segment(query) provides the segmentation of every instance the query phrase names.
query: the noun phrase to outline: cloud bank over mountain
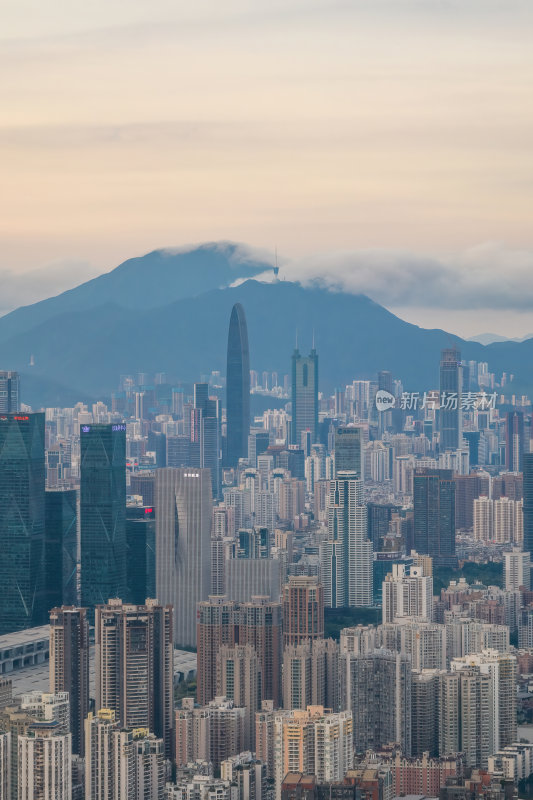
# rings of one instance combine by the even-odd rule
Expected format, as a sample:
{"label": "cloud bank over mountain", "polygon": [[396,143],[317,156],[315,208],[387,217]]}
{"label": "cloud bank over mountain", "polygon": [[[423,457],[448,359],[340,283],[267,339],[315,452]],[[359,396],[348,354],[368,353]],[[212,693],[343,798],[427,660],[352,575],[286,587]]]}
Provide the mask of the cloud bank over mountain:
{"label": "cloud bank over mountain", "polygon": [[376,301],[388,307],[430,307],[444,309],[530,310],[533,306],[533,251],[508,249],[500,243],[486,243],[457,254],[435,257],[400,251],[373,249],[328,254],[302,259],[284,265],[283,273],[286,278],[306,284],[313,283],[335,290],[366,294]]}
{"label": "cloud bank over mountain", "polygon": [[[325,253],[294,260],[279,258],[280,277],[306,286],[315,285],[332,290],[366,295],[388,308],[404,311],[411,308],[411,322],[417,309],[462,312],[496,314],[499,322],[505,312],[517,312],[526,317],[533,307],[533,250],[512,250],[501,243],[489,242],[461,252],[441,256],[427,255],[400,250],[370,249]],[[1,297],[0,302],[0,316],[19,306],[30,304],[74,287],[98,274],[97,269],[88,262],[65,261],[27,272],[18,273],[6,268],[0,270]],[[263,263],[275,263],[276,255],[264,249],[238,244],[233,246],[231,262],[237,267],[241,262],[253,259]],[[165,249],[169,254],[190,252],[196,245]],[[259,280],[272,281],[272,273],[266,272],[258,276]],[[524,318],[527,334],[533,323],[533,314],[528,324]],[[427,325],[426,317],[421,317],[419,324]],[[222,247],[229,243],[218,243]]]}

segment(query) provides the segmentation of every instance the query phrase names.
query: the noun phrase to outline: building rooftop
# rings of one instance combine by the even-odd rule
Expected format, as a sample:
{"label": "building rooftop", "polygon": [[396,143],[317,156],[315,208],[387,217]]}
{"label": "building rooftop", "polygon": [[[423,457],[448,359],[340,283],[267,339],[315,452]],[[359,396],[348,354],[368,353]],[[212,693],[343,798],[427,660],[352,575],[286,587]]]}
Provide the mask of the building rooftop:
{"label": "building rooftop", "polygon": [[49,625],[44,625],[2,635],[0,635],[0,652],[6,649],[24,646],[42,640],[49,640]]}
{"label": "building rooftop", "polygon": [[[38,690],[47,691],[49,683],[49,660],[8,673],[12,681],[13,695],[16,696]],[[180,650],[174,650],[174,671],[175,683],[192,678],[196,674],[197,664],[197,653]],[[90,695],[94,697],[95,684],[94,663],[94,645],[90,646],[90,672],[89,677]]]}

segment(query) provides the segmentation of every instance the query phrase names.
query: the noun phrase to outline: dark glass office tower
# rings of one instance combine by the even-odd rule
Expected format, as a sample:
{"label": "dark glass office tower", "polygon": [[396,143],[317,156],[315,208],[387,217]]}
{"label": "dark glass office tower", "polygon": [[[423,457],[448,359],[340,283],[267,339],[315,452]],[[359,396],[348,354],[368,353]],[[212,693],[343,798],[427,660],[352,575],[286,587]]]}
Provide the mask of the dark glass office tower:
{"label": "dark glass office tower", "polygon": [[232,467],[237,465],[240,458],[246,458],[248,446],[248,437],[250,429],[250,370],[248,336],[244,308],[238,303],[233,307],[230,319],[227,355],[226,394],[227,422],[226,445],[226,465]]}
{"label": "dark glass office tower", "polygon": [[363,463],[362,453],[363,449],[362,434],[362,429],[358,427],[338,427],[335,432],[335,477],[341,471],[348,471],[356,473],[358,479],[363,479]]}
{"label": "dark glass office tower", "polygon": [[47,490],[45,496],[45,585],[46,607],[47,611],[57,606],[66,605],[77,605],[78,600],[77,591],[77,495],[76,490]]}
{"label": "dark glass office tower", "polygon": [[441,354],[440,371],[440,382],[441,404],[439,411],[440,443],[440,452],[457,449],[461,446],[462,430],[461,397],[462,386],[461,375],[461,356],[459,350],[453,348],[443,350]]}
{"label": "dark glass office tower", "polygon": [[190,454],[192,456],[185,466],[210,469],[212,480],[212,491],[214,499],[220,496],[220,439],[219,408],[217,398],[210,398],[208,392],[208,384],[199,383],[194,385],[194,407],[191,411],[191,431]]}
{"label": "dark glass office tower", "polygon": [[367,534],[372,544],[374,552],[378,552],[382,550],[383,541],[389,531],[389,527],[393,512],[399,512],[401,507],[390,504],[383,504],[370,501],[367,505]]}
{"label": "dark glass office tower", "polygon": [[455,545],[455,486],[452,470],[438,469],[420,469],[415,471],[414,480],[414,547],[418,553],[432,556],[436,564],[456,566]]}
{"label": "dark glass office tower", "polygon": [[128,602],[138,605],[143,605],[146,599],[156,597],[155,574],[156,561],[155,544],[155,511],[153,507],[138,506],[128,505],[126,511],[127,567]]}
{"label": "dark glass office tower", "polygon": [[533,555],[533,453],[525,453],[523,456],[523,518],[524,538],[523,551],[529,552]]}
{"label": "dark glass office tower", "polygon": [[291,443],[300,445],[302,431],[311,430],[312,444],[318,440],[318,356],[316,350],[312,349],[308,357],[302,356],[296,347],[292,357],[292,410]]}
{"label": "dark glass office tower", "polygon": [[524,417],[522,412],[518,411],[514,411],[506,413],[505,426],[505,465],[507,470],[511,472],[521,472],[523,467],[524,441]]}
{"label": "dark glass office tower", "polygon": [[81,605],[91,609],[98,604],[106,603],[109,598],[123,598],[126,592],[126,535],[125,530],[126,500],[126,473],[125,464],[126,426],[122,424],[92,424],[81,426],[80,437],[81,465],[80,478],[81,581]]}
{"label": "dark glass office tower", "polygon": [[46,614],[44,599],[45,470],[44,441],[45,418],[43,413],[27,414],[0,414],[0,634],[46,623]]}

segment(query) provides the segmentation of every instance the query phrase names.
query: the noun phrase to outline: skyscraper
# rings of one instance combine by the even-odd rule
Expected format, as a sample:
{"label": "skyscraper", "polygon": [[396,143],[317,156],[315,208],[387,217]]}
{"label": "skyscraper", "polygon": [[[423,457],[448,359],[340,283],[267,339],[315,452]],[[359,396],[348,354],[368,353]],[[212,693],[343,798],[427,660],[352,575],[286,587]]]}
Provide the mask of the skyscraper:
{"label": "skyscraper", "polygon": [[156,600],[147,599],[145,606],[123,605],[120,600],[111,600],[106,606],[97,606],[95,616],[95,649],[96,709],[111,709],[122,726],[147,729],[164,740],[167,758],[172,756],[173,707],[173,669],[172,608],[159,605]]}
{"label": "skyscraper", "polygon": [[19,412],[20,407],[20,378],[17,372],[1,370],[0,373],[0,414],[7,414]]}
{"label": "skyscraper", "polygon": [[311,706],[307,709],[303,709],[274,713],[273,738],[273,746],[275,770],[275,800],[281,800],[281,784],[288,772],[302,772],[307,775],[316,775],[319,782],[341,782],[346,772],[353,766],[354,742],[353,720],[351,711],[343,711],[335,714],[321,706]]}
{"label": "skyscraper", "polygon": [[72,736],[72,752],[84,756],[84,721],[89,711],[89,627],[85,608],[65,607],[52,609],[50,613],[50,693],[68,692],[70,712],[70,729]]}
{"label": "skyscraper", "polygon": [[310,430],[312,444],[318,440],[318,355],[314,347],[307,358],[302,356],[296,347],[292,356],[292,409],[291,440],[292,444],[300,445],[302,440],[302,432]]}
{"label": "skyscraper", "polygon": [[11,774],[12,770],[11,763],[11,732],[0,733],[0,800],[8,800],[11,796]]}
{"label": "skyscraper", "polygon": [[245,720],[243,750],[255,751],[255,715],[260,706],[261,666],[255,648],[251,645],[237,645],[233,647],[222,646],[217,655],[217,696],[225,697],[233,701],[236,707],[246,708]]}
{"label": "skyscraper", "polygon": [[46,490],[45,497],[45,605],[47,610],[62,605],[76,605],[78,601],[77,542],[77,490],[71,490]]}
{"label": "skyscraper", "polygon": [[324,605],[323,586],[315,578],[304,576],[290,576],[289,581],[283,588],[282,596],[283,626],[283,645],[298,644],[308,639],[324,638]]}
{"label": "skyscraper", "polygon": [[70,800],[72,795],[71,754],[71,735],[58,732],[59,724],[55,721],[37,722],[30,726],[28,733],[18,737],[18,800],[33,800],[38,797],[44,800]]}
{"label": "skyscraper", "polygon": [[332,639],[315,639],[311,641],[305,641],[297,645],[287,645],[284,650],[283,657],[283,708],[288,709],[304,709],[310,706],[320,705],[335,711],[339,710],[339,696],[338,692],[339,674],[339,651],[338,644]]}
{"label": "skyscraper", "polygon": [[136,604],[143,604],[146,598],[156,597],[155,574],[156,570],[155,519],[155,512],[153,507],[128,505],[126,511],[127,570],[127,601]]}
{"label": "skyscraper", "polygon": [[432,758],[438,756],[438,719],[439,669],[412,670],[411,700],[412,704],[411,737],[411,755],[419,758],[427,751]]}
{"label": "skyscraper", "polygon": [[88,716],[85,724],[86,744],[85,773],[85,797],[94,800],[160,800],[163,796],[165,780],[165,750],[163,741],[142,728],[132,730],[126,729],[116,721],[114,713],[108,709],[103,709],[95,717],[92,712]]}
{"label": "skyscraper", "polygon": [[275,708],[281,704],[281,663],[282,635],[281,606],[279,602],[272,602],[269,597],[252,597],[251,602],[240,604],[238,616],[238,640],[241,645],[249,644],[254,647],[258,657],[261,672],[260,700],[273,700]]}
{"label": "skyscraper", "polygon": [[212,516],[211,475],[209,470],[192,468],[165,468],[156,472],[155,506],[156,510],[156,593],[161,603],[173,605],[176,611],[174,618],[174,639],[177,645],[196,646],[196,626],[197,604],[209,597],[211,576],[211,520]]}
{"label": "skyscraper", "polygon": [[391,742],[397,742],[405,754],[411,753],[411,660],[409,656],[384,649],[379,649],[364,654],[347,653],[342,657],[340,669],[341,681],[341,705],[354,713],[354,752],[363,752],[368,749],[376,750]]}
{"label": "skyscraper", "polygon": [[192,457],[187,464],[211,470],[213,496],[218,498],[220,491],[220,461],[219,410],[217,398],[210,398],[208,394],[208,384],[203,383],[194,385],[194,406],[191,410],[191,434],[190,453]]}
{"label": "skyscraper", "polygon": [[0,541],[2,552],[0,563],[0,635],[40,624],[47,620],[44,598],[45,478],[44,441],[44,414],[15,414],[0,414]]}
{"label": "skyscraper", "polygon": [[462,430],[461,397],[462,388],[461,371],[461,355],[458,349],[454,347],[449,349],[445,349],[441,352],[440,371],[440,386],[441,402],[439,412],[440,442],[440,452],[457,449],[461,446]]}
{"label": "skyscraper", "polygon": [[414,477],[414,545],[417,553],[431,555],[437,565],[444,565],[455,566],[456,562],[455,549],[455,486],[451,469],[416,469]]}
{"label": "skyscraper", "polygon": [[528,552],[533,556],[533,453],[525,453],[523,457],[523,550]]}
{"label": "skyscraper", "polygon": [[363,432],[360,427],[352,426],[345,426],[336,428],[335,435],[335,475],[337,478],[339,471],[348,471],[355,473],[355,477],[362,480],[364,477],[364,460],[362,456],[363,450]]}
{"label": "skyscraper", "polygon": [[[473,653],[451,661],[451,671],[474,670],[483,675],[488,675],[490,679],[490,703],[488,711],[489,719],[488,740],[488,755],[516,741],[517,731],[516,708],[516,686],[517,664],[516,656],[510,653],[500,652],[493,650],[485,650],[480,653]],[[463,732],[463,747],[465,741]]]}
{"label": "skyscraper", "polygon": [[81,426],[80,435],[81,466],[80,495],[81,565],[81,604],[91,609],[111,598],[126,596],[126,469],[125,460],[126,426],[122,424],[93,424]]}
{"label": "skyscraper", "polygon": [[227,422],[226,445],[226,464],[231,467],[238,465],[239,458],[247,457],[248,439],[250,428],[250,370],[248,337],[245,313],[241,304],[237,303],[233,307],[230,319],[227,354],[226,393],[226,408]]}
{"label": "skyscraper", "polygon": [[237,626],[237,605],[223,596],[214,596],[198,604],[197,643],[197,698],[200,706],[205,706],[216,696],[217,684],[216,661],[217,653],[222,646],[232,647],[238,643]]}
{"label": "skyscraper", "polygon": [[518,411],[513,411],[506,414],[505,423],[505,463],[506,469],[510,472],[521,472],[523,467],[524,439],[524,417],[522,412]]}
{"label": "skyscraper", "polygon": [[404,564],[393,564],[391,573],[386,576],[383,584],[382,599],[382,619],[383,623],[393,622],[404,617],[415,617],[428,621],[433,618],[433,576],[425,576],[422,568],[412,566],[408,575]]}
{"label": "skyscraper", "polygon": [[[378,371],[378,390],[383,390],[391,394],[393,393],[393,386],[392,373],[387,370]],[[391,427],[392,421],[392,410],[386,411],[378,411],[378,430],[379,438],[382,438],[382,434]]]}
{"label": "skyscraper", "polygon": [[321,562],[324,575],[325,603],[330,607],[351,606],[372,606],[373,596],[373,578],[372,545],[367,535],[367,515],[363,497],[363,482],[356,478],[357,472],[339,471],[336,480],[330,482],[330,503],[328,511],[328,541],[324,542],[321,548]]}
{"label": "skyscraper", "polygon": [[522,587],[529,591],[531,583],[531,557],[529,552],[523,552],[518,548],[514,548],[511,552],[504,552],[504,567],[505,589],[509,591],[520,589]]}

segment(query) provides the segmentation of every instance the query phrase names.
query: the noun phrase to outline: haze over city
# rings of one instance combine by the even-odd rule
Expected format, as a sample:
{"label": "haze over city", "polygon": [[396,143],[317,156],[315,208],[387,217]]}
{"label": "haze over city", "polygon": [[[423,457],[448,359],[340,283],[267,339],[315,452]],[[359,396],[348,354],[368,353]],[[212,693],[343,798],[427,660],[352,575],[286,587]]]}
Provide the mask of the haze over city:
{"label": "haze over city", "polygon": [[411,322],[468,336],[488,332],[520,337],[532,332],[531,152],[532,8],[526,0],[420,0],[244,2],[152,3],[50,3],[12,3],[3,15],[1,57],[6,79],[0,89],[0,142],[4,158],[0,232],[1,312],[73,286],[151,249],[230,239],[274,253],[276,247],[289,276],[315,276],[367,294]]}

